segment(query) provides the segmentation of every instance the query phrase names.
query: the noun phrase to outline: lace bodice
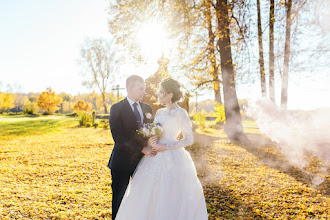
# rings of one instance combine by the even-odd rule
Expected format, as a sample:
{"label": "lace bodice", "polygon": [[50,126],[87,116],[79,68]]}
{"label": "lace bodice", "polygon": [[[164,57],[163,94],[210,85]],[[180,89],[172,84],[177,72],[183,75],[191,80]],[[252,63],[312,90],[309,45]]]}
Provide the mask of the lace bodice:
{"label": "lace bodice", "polygon": [[[191,126],[189,117],[185,109],[177,107],[170,110],[163,108],[158,110],[155,117],[155,122],[160,123],[163,128],[163,133],[158,142],[166,145],[168,150],[171,150],[180,148],[191,145],[193,142],[193,134]],[[183,139],[177,141],[177,138],[182,131]]]}

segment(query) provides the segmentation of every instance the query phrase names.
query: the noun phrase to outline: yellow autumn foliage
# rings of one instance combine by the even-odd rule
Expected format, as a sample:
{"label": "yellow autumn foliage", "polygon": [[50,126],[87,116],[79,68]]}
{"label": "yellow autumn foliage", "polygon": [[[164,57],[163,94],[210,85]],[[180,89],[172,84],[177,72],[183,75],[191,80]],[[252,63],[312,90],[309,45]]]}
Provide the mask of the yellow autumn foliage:
{"label": "yellow autumn foliage", "polygon": [[9,93],[4,93],[0,92],[0,112],[1,114],[6,111],[14,107],[15,106],[14,102],[15,100],[15,96],[13,94]]}
{"label": "yellow autumn foliage", "polygon": [[62,102],[62,98],[57,95],[56,94],[51,88],[47,88],[47,90],[41,94],[37,100],[38,104],[38,105],[41,109],[45,110],[44,114],[54,114],[56,110],[60,109],[59,108],[58,105]]}
{"label": "yellow autumn foliage", "polygon": [[91,105],[90,107],[89,103],[85,102],[84,100],[80,100],[74,105],[74,109],[76,112],[83,111],[89,112],[91,109]]}
{"label": "yellow autumn foliage", "polygon": [[[109,130],[75,127],[77,119],[73,117],[55,116],[43,116],[39,118],[0,116],[0,130],[6,133],[0,132],[0,219],[111,219],[111,203],[112,197],[110,172],[107,165],[113,146],[113,141]],[[329,172],[325,172],[324,182],[318,186],[313,186],[310,181],[310,175],[318,175],[319,164],[315,162],[307,173],[294,169],[272,142],[267,142],[265,137],[255,129],[250,128],[244,130],[254,144],[259,138],[261,143],[249,146],[230,144],[223,129],[206,129],[196,129],[195,138],[196,143],[185,148],[190,153],[195,163],[198,176],[202,184],[206,200],[209,220],[224,219],[328,219],[330,202],[329,193]]]}

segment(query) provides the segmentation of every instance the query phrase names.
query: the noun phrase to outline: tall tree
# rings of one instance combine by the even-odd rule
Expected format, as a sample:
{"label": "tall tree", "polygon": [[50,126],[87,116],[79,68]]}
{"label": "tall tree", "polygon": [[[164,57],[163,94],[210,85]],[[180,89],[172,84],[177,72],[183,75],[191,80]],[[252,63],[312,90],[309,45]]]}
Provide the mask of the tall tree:
{"label": "tall tree", "polygon": [[285,109],[287,108],[288,94],[288,76],[289,70],[290,50],[291,29],[292,20],[291,15],[292,4],[292,0],[287,0],[285,5],[286,9],[286,27],[285,38],[284,57],[283,71],[282,80],[281,99],[281,107]]}
{"label": "tall tree", "polygon": [[217,20],[214,11],[214,3],[210,0],[205,0],[201,1],[196,1],[196,4],[192,4],[189,9],[189,26],[184,28],[188,29],[182,37],[184,39],[188,39],[184,49],[181,49],[181,56],[184,58],[179,61],[184,64],[180,66],[182,70],[188,70],[186,75],[191,81],[193,85],[197,86],[194,90],[212,89],[214,92],[214,100],[218,103],[222,103],[220,86],[221,82],[220,77],[220,61],[218,58],[219,53],[216,47],[217,43],[217,28],[215,24]]}
{"label": "tall tree", "polygon": [[85,70],[84,75],[86,79],[83,81],[83,85],[87,86],[89,88],[98,88],[102,96],[104,112],[106,114],[108,113],[106,92],[108,89],[108,87],[112,85],[114,81],[114,76],[118,68],[119,63],[119,59],[115,51],[113,46],[113,42],[103,39],[87,39],[81,50],[81,58],[80,62],[83,66]]}
{"label": "tall tree", "polygon": [[263,47],[262,43],[263,41],[262,32],[261,17],[260,0],[257,0],[257,4],[258,24],[258,34],[259,52],[259,60],[260,76],[261,88],[262,96],[265,97],[266,95],[266,84],[265,73],[263,51]]}
{"label": "tall tree", "polygon": [[15,102],[15,110],[16,114],[20,111],[22,110],[23,106],[23,93],[20,93],[18,92],[14,94],[15,99],[14,104]]}
{"label": "tall tree", "polygon": [[238,102],[236,91],[235,82],[235,77],[233,65],[232,60],[231,45],[230,32],[229,25],[230,25],[228,13],[229,13],[229,6],[227,0],[217,0],[216,5],[216,10],[218,21],[218,29],[220,36],[219,35],[218,45],[220,50],[221,68],[223,83],[224,104],[225,108],[226,124],[225,128],[228,138],[233,141],[242,141],[246,138],[244,134],[240,112],[240,108]]}
{"label": "tall tree", "polygon": [[[196,60],[191,67],[205,75],[206,82],[213,82],[214,78],[212,76],[208,79],[210,71],[206,71],[208,67],[214,65],[210,55],[212,40],[220,39],[215,44],[219,48],[213,52],[217,54],[220,61],[223,86],[224,101],[226,117],[226,130],[228,138],[232,140],[243,140],[245,137],[243,129],[239,106],[236,93],[235,82],[235,76],[232,59],[230,36],[230,19],[229,17],[230,9],[227,1],[217,1],[216,5],[211,1],[183,1],[179,0],[155,1],[148,1],[133,0],[129,1],[117,1],[110,10],[114,11],[110,21],[110,25],[113,34],[118,35],[117,40],[119,43],[124,42],[135,41],[131,38],[138,27],[140,22],[144,22],[151,18],[157,19],[157,17],[167,21],[168,25],[173,31],[172,35],[176,35],[180,40],[180,44],[186,41],[189,46],[190,55],[186,59]],[[207,3],[213,6],[215,14],[214,18],[218,23],[214,31],[210,32],[213,26],[211,21],[207,19],[208,11]],[[195,41],[189,41],[189,39],[193,35],[205,44]],[[213,32],[217,38],[212,39]],[[210,15],[213,8],[210,7]],[[205,14],[205,17],[200,16]]]}
{"label": "tall tree", "polygon": [[274,32],[275,12],[275,0],[270,0],[270,4],[269,31],[269,96],[271,101],[274,102],[275,102],[275,91],[274,72],[275,59],[274,50]]}
{"label": "tall tree", "polygon": [[216,102],[222,104],[221,96],[220,91],[220,84],[218,68],[216,57],[215,48],[215,34],[213,30],[212,23],[212,19],[211,6],[212,2],[209,0],[205,0],[205,7],[206,5],[205,15],[207,23],[208,33],[208,38],[209,40],[208,45],[209,55],[209,59],[211,63],[211,73],[213,81],[213,88]]}

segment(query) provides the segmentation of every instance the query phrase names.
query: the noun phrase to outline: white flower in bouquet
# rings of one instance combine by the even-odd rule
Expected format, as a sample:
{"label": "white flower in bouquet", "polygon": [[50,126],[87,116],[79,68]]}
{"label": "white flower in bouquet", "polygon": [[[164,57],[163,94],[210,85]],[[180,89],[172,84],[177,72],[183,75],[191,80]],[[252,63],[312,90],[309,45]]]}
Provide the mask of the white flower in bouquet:
{"label": "white flower in bouquet", "polygon": [[141,129],[137,130],[138,133],[143,135],[145,137],[150,138],[152,136],[156,136],[160,137],[163,131],[163,130],[160,123],[154,123],[156,122],[152,123],[143,124],[143,127]]}
{"label": "white flower in bouquet", "polygon": [[148,134],[148,130],[149,131],[146,127],[143,127],[142,131],[144,134]]}

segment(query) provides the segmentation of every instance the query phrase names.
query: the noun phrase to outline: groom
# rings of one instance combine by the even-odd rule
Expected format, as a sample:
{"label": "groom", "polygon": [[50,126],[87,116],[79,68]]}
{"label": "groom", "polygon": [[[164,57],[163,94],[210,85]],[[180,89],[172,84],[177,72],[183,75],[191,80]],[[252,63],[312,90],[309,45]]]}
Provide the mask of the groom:
{"label": "groom", "polygon": [[130,180],[134,172],[136,167],[143,155],[155,155],[155,152],[152,150],[151,145],[147,139],[137,133],[136,130],[142,127],[143,123],[149,123],[153,122],[153,115],[152,108],[148,105],[141,102],[145,94],[145,90],[146,86],[144,80],[140,76],[132,75],[127,78],[126,83],[127,97],[123,100],[113,105],[111,109],[109,122],[113,139],[115,143],[108,165],[111,170],[112,184],[112,219],[115,219],[118,210]]}

